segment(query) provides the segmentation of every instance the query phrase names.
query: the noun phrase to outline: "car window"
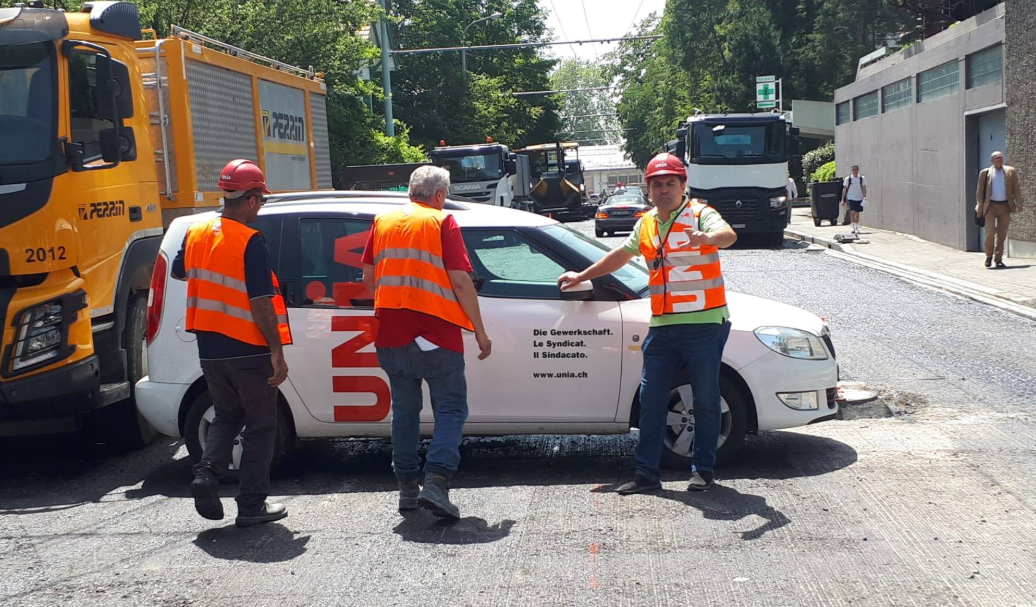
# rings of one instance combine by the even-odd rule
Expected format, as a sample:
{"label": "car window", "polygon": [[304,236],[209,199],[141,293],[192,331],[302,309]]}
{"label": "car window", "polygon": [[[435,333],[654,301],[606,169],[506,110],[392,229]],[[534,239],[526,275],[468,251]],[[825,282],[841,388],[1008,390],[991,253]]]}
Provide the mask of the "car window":
{"label": "car window", "polygon": [[477,277],[483,281],[479,292],[480,296],[528,299],[561,299],[556,280],[566,270],[537,244],[530,241],[517,230],[508,229],[463,230],[463,236]]}
{"label": "car window", "polygon": [[299,271],[301,279],[301,306],[310,306],[348,308],[373,306],[373,296],[367,292],[362,282],[362,267],[361,258],[372,224],[369,220],[344,218],[304,218],[299,221],[300,240]]}
{"label": "car window", "polygon": [[[570,228],[557,224],[552,224],[538,229],[543,233],[589,261],[588,265],[596,262],[611,251],[608,247]],[[648,276],[647,269],[639,263],[632,261],[611,274],[640,297],[646,296],[648,289]]]}

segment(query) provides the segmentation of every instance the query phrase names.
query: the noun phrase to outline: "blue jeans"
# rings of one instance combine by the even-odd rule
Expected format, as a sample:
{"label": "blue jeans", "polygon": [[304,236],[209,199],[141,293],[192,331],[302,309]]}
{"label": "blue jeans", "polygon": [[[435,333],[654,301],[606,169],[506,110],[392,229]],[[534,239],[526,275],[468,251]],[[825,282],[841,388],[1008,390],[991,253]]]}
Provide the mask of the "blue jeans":
{"label": "blue jeans", "polygon": [[643,345],[643,372],[640,393],[640,438],[635,452],[636,474],[652,480],[660,480],[660,464],[667,428],[667,418],[671,392],[676,386],[675,375],[678,369],[684,369],[694,394],[693,412],[694,422],[693,459],[695,471],[713,472],[721,424],[720,372],[722,353],[731,328],[730,321],[722,323],[675,325],[651,328]]}
{"label": "blue jeans", "polygon": [[466,379],[464,373],[465,362],[462,354],[443,348],[424,352],[415,343],[402,347],[377,349],[379,364],[389,377],[392,402],[392,462],[397,474],[420,473],[420,457],[418,451],[420,439],[420,414],[423,404],[422,380],[428,383],[435,422],[432,440],[428,450],[425,471],[449,477],[457,470],[460,460],[459,446],[468,414]]}

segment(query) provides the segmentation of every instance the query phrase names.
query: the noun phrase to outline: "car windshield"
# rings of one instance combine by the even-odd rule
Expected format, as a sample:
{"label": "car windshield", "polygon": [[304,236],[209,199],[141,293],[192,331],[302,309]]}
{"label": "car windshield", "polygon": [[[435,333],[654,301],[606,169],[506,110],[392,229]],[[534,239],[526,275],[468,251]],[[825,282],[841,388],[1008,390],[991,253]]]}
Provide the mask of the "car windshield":
{"label": "car windshield", "polygon": [[640,205],[644,204],[644,200],[639,196],[621,195],[619,196],[614,196],[608,199],[607,206],[618,205],[626,205],[633,204]]}
{"label": "car windshield", "polygon": [[0,51],[0,164],[8,165],[38,163],[49,157],[55,136],[54,87],[54,44],[47,42],[3,47]]}
{"label": "car windshield", "polygon": [[474,154],[463,156],[452,156],[444,155],[435,157],[435,164],[449,170],[452,183],[463,183],[493,181],[501,179],[504,174],[503,163],[500,154]]}
{"label": "car windshield", "polygon": [[[604,257],[610,250],[607,246],[563,225],[554,224],[540,228],[543,232],[586,259],[592,264]],[[631,261],[617,271],[611,274],[640,297],[648,296],[648,272],[644,266],[636,262]]]}
{"label": "car windshield", "polygon": [[691,162],[703,164],[724,164],[744,162],[781,162],[785,160],[785,127],[783,122],[768,122],[753,124],[733,124],[720,125],[708,123],[699,123],[694,125],[692,135]]}

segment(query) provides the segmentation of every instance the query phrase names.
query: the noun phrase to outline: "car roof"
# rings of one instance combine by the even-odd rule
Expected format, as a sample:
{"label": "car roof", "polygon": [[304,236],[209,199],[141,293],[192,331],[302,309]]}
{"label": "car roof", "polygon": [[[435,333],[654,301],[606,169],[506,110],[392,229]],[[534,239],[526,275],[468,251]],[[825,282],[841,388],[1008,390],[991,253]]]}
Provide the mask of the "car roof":
{"label": "car roof", "polygon": [[[260,212],[260,216],[271,216],[287,214],[295,215],[346,214],[372,217],[378,214],[397,209],[410,200],[406,192],[367,191],[309,191],[267,195],[267,203]],[[538,227],[557,224],[556,220],[528,212],[485,204],[455,196],[449,196],[444,210],[453,215],[460,227]],[[192,223],[209,219],[217,215],[215,211],[177,218],[174,223]]]}

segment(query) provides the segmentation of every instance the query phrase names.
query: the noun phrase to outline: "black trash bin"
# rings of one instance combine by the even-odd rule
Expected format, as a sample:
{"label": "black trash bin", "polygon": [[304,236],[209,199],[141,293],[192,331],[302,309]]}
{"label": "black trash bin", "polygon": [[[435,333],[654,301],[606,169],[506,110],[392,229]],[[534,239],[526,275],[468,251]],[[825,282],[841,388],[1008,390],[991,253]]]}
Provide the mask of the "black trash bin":
{"label": "black trash bin", "polygon": [[823,220],[829,220],[832,226],[836,225],[839,220],[842,185],[842,181],[829,181],[825,182],[815,182],[811,184],[810,206],[812,216],[815,226],[820,226]]}

